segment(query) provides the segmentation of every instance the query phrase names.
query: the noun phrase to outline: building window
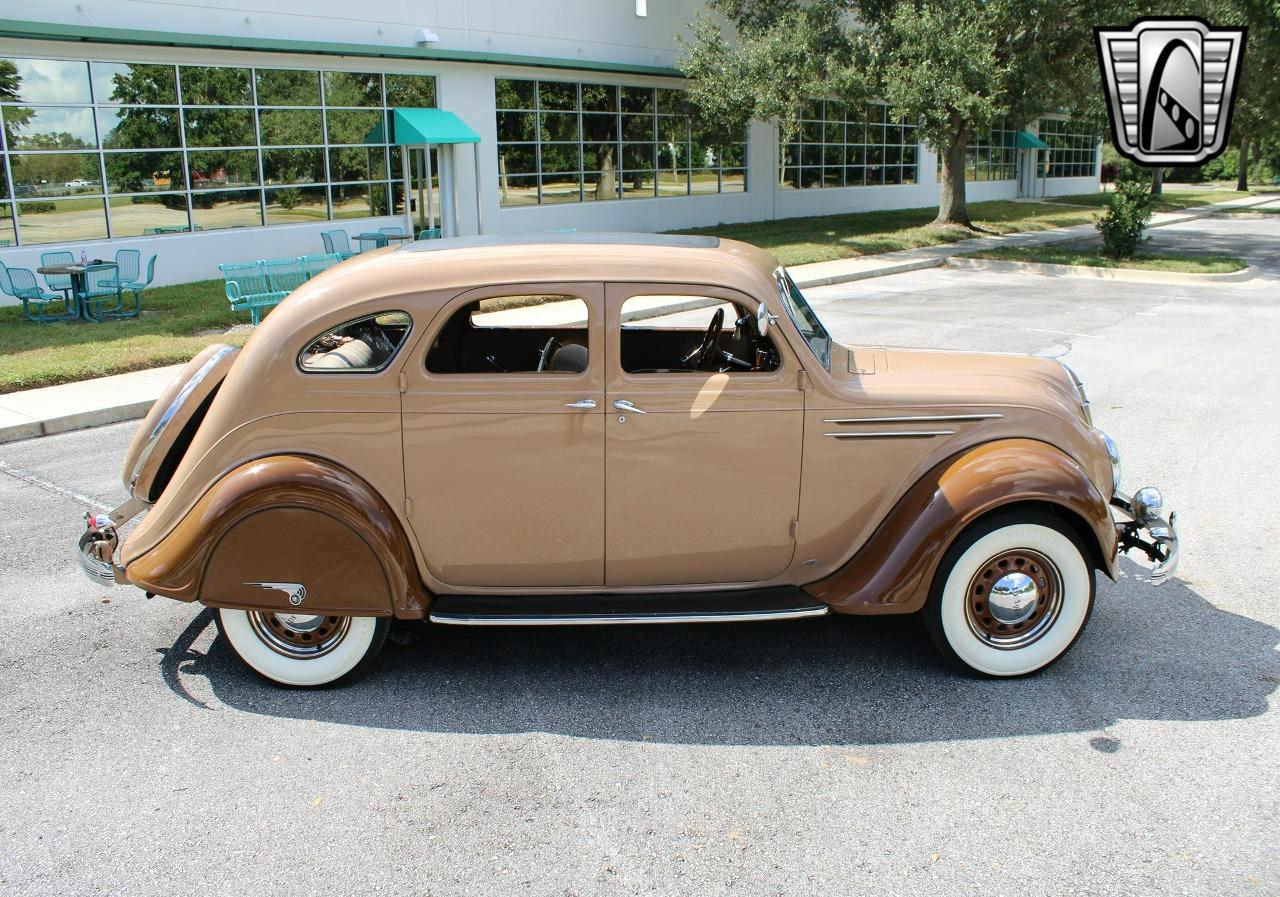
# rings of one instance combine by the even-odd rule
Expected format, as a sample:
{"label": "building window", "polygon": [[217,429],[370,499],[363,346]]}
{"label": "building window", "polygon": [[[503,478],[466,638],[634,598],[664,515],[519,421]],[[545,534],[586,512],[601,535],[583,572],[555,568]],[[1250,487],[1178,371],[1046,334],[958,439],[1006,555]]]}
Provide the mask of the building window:
{"label": "building window", "polygon": [[393,211],[387,144],[368,145],[364,140],[394,106],[435,106],[436,86],[434,76],[361,72],[0,58],[0,151],[0,245],[51,243],[388,215]]}
{"label": "building window", "polygon": [[[1016,139],[1017,129],[1011,128],[1005,120],[1001,120],[997,125],[989,130],[971,135],[966,150],[965,181],[990,181],[1015,179],[1017,154]],[[942,157],[937,161],[938,181],[942,180]]]}
{"label": "building window", "polygon": [[600,200],[667,197],[746,191],[746,142],[722,145],[700,131],[687,106],[683,90],[590,83],[499,79],[496,84],[498,151],[501,204],[505,207]]}
{"label": "building window", "polygon": [[1042,118],[1039,122],[1039,134],[1041,139],[1049,145],[1047,178],[1069,177],[1091,177],[1095,175],[1099,138],[1097,128],[1089,123],[1071,119],[1052,119]]}
{"label": "building window", "polygon": [[917,127],[894,115],[888,106],[882,103],[853,104],[829,100],[811,100],[803,111],[799,132],[792,142],[780,145],[779,183],[782,188],[838,187],[909,184],[917,183],[918,144]]}
{"label": "building window", "polygon": [[990,130],[972,135],[966,153],[966,167],[965,176],[967,181],[985,181],[1012,180],[1016,178],[1016,165],[1017,157],[1016,138],[1017,130],[1003,120]]}

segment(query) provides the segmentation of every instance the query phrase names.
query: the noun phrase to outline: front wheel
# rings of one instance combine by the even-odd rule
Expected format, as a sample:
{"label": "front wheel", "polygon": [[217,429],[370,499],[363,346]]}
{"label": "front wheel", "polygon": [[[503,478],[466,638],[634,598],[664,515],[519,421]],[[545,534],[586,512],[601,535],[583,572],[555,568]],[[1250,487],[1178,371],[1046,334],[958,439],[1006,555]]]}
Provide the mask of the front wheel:
{"label": "front wheel", "polygon": [[1078,535],[1051,514],[1025,513],[996,516],[971,528],[952,545],[940,565],[924,612],[926,627],[941,653],[965,668],[990,677],[1015,677],[1042,670],[1060,658],[1081,634],[1091,612],[1094,599],[1094,571]]}
{"label": "front wheel", "polygon": [[361,671],[374,659],[384,644],[391,624],[390,617],[351,617],[304,613],[280,613],[219,608],[217,612],[218,626],[238,657],[255,672],[279,684],[302,687],[326,686]]}

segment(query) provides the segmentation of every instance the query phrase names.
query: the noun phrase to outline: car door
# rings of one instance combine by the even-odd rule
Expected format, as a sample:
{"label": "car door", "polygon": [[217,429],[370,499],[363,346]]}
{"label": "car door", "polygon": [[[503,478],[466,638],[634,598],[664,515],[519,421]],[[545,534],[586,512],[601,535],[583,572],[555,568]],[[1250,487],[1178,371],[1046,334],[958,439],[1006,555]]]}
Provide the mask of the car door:
{"label": "car door", "polygon": [[[402,408],[405,480],[412,527],[432,576],[448,587],[503,590],[603,585],[604,448],[603,288],[599,283],[537,283],[472,290],[454,299],[435,317],[417,355],[406,367]],[[534,368],[543,354],[561,369],[539,371]]]}
{"label": "car door", "polygon": [[[787,571],[794,551],[800,482],[804,400],[799,384],[799,366],[782,339],[770,335],[780,360],[775,370],[725,373],[661,372],[652,359],[682,354],[684,345],[699,342],[717,305],[726,300],[753,311],[758,301],[735,291],[707,286],[627,283],[606,285],[607,332],[606,507],[606,584],[611,587],[765,582]],[[653,318],[654,309],[676,309],[679,314]],[[652,351],[636,353],[635,345],[653,345]],[[726,327],[734,326],[728,310]]]}

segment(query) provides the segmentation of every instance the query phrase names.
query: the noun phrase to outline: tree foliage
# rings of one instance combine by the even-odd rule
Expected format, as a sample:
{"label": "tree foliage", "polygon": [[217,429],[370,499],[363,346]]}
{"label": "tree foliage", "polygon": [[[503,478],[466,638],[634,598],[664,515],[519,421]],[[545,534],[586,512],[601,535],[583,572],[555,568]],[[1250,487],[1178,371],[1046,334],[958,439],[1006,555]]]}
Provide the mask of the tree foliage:
{"label": "tree foliage", "polygon": [[870,95],[890,102],[896,113],[921,122],[921,137],[943,159],[943,187],[938,222],[968,225],[964,191],[964,160],[969,138],[1005,118],[1019,127],[1046,110],[1101,111],[1101,93],[1091,29],[1126,14],[1111,0],[756,0],[711,0],[711,9],[736,32],[731,38],[716,19],[705,16],[696,23],[681,64],[690,82],[690,97],[709,117],[739,127],[752,118],[778,121],[784,142],[795,135],[799,113],[805,98],[831,96],[854,101]]}

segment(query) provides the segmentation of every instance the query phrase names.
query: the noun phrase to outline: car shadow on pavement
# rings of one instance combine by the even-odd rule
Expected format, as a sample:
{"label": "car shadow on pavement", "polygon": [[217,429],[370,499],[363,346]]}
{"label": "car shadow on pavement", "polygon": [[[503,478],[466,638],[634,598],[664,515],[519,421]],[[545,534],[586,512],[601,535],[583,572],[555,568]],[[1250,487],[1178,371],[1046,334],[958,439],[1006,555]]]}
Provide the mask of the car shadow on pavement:
{"label": "car shadow on pavement", "polygon": [[194,677],[205,677],[216,700],[245,712],[378,728],[468,734],[544,732],[580,737],[695,744],[806,745],[900,743],[1096,731],[1123,719],[1186,721],[1240,719],[1262,714],[1280,679],[1280,629],[1218,609],[1179,580],[1156,589],[1133,580],[1138,567],[1126,561],[1119,584],[1102,579],[1092,620],[1083,637],[1061,662],[1038,676],[1012,681],[983,680],[957,672],[939,658],[916,617],[837,617],[781,623],[547,628],[479,628],[398,624],[386,648],[364,678],[330,690],[304,691],[278,688],[247,671],[219,636],[205,655],[191,649],[204,629],[212,627],[212,611],[199,613],[161,663],[165,680],[177,694],[198,704],[185,685]]}

